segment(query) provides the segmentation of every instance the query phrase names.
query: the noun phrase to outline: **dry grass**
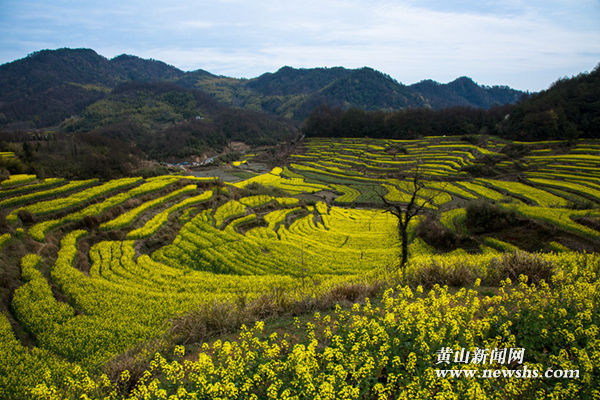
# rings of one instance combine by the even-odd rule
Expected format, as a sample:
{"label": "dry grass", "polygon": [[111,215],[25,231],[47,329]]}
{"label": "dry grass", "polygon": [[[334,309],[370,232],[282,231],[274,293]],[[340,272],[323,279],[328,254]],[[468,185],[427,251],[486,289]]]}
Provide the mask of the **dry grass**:
{"label": "dry grass", "polygon": [[413,287],[420,285],[427,289],[431,288],[436,284],[442,285],[455,286],[455,287],[472,285],[476,280],[479,277],[476,270],[464,264],[453,264],[449,266],[444,266],[432,259],[431,262],[420,266],[410,273],[406,278],[407,283]]}
{"label": "dry grass", "polygon": [[488,265],[476,266],[460,263],[455,263],[447,265],[432,259],[425,263],[414,266],[408,270],[403,282],[413,287],[421,285],[425,288],[431,288],[436,284],[457,287],[472,286],[479,277],[485,285],[498,286],[502,280],[509,278],[514,282],[518,281],[520,275],[527,275],[529,283],[539,283],[542,279],[549,284],[555,272],[555,266],[541,255],[536,253],[530,253],[523,251],[517,251],[513,253],[507,253],[492,259]]}
{"label": "dry grass", "polygon": [[488,279],[490,283],[497,284],[502,280],[509,278],[514,282],[518,281],[519,275],[527,275],[529,283],[537,283],[543,280],[548,283],[550,283],[556,267],[549,261],[545,259],[539,254],[523,252],[524,251],[516,251],[513,253],[503,254],[501,258],[495,258],[489,267],[489,275]]}
{"label": "dry grass", "polygon": [[170,334],[172,342],[186,344],[204,342],[213,337],[227,333],[237,331],[242,324],[251,324],[258,320],[299,315],[332,309],[336,304],[350,304],[378,294],[381,290],[383,283],[352,283],[348,282],[334,287],[321,293],[305,294],[292,293],[276,288],[254,299],[248,299],[245,295],[241,295],[234,301],[220,301],[216,300],[190,312],[175,317],[171,322]]}

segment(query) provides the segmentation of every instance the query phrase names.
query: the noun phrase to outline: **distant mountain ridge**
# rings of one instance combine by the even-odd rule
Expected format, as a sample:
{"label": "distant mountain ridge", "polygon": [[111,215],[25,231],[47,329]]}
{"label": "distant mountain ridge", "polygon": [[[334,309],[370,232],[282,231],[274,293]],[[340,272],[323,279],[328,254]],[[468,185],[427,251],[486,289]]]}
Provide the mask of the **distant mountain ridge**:
{"label": "distant mountain ridge", "polygon": [[89,105],[101,99],[120,83],[132,81],[144,82],[159,81],[171,81],[185,74],[176,68],[159,61],[142,59],[134,56],[122,55],[109,60],[90,49],[59,49],[38,51],[25,58],[0,66],[0,126],[13,126],[17,128],[37,128],[57,125],[65,119],[81,112]]}
{"label": "distant mountain ridge", "polygon": [[409,86],[403,85],[385,74],[370,68],[348,69],[342,67],[302,69],[284,67],[273,73],[266,73],[252,79],[237,79],[215,75],[203,70],[185,72],[160,61],[123,54],[109,60],[90,49],[64,49],[38,51],[22,59],[0,65],[0,128],[38,128],[58,125],[66,119],[82,114],[87,107],[105,98],[118,85],[128,82],[169,82],[189,89],[202,90],[222,103],[302,121],[315,107],[323,104],[334,107],[349,108],[354,107],[366,110],[392,110],[423,107],[437,109],[455,106],[484,108],[518,101],[525,93],[505,87],[481,87],[469,78],[463,77],[447,84],[425,81]]}
{"label": "distant mountain ridge", "polygon": [[267,73],[249,80],[238,80],[231,78],[202,76],[195,80],[190,77],[183,78],[179,83],[204,90],[228,104],[262,110],[292,119],[303,120],[315,107],[323,104],[333,107],[349,108],[353,107],[371,111],[376,110],[390,111],[399,109],[424,107],[436,109],[459,106],[487,109],[495,105],[514,104],[527,93],[504,86],[485,87],[477,84],[469,78],[463,77],[447,84],[443,84],[430,80],[411,85],[403,85],[384,73],[365,67],[358,69],[347,69],[342,67],[324,68],[298,69],[286,66],[273,73]]}
{"label": "distant mountain ridge", "polygon": [[129,81],[151,81],[172,80],[181,77],[184,72],[162,62],[153,60],[145,60],[138,57],[127,55],[121,55],[109,60],[99,55],[91,49],[66,49],[44,50],[33,53],[27,57],[0,66],[0,95],[3,101],[8,100],[15,100],[24,94],[44,91],[66,83],[91,84],[113,87],[122,82]]}
{"label": "distant mountain ridge", "polygon": [[519,100],[525,93],[510,88],[506,86],[483,87],[478,85],[471,79],[467,77],[460,77],[455,80],[447,84],[443,84],[430,80],[425,80],[409,86],[427,99],[429,105],[435,109],[440,109],[455,106],[467,106],[483,108],[487,109],[495,105],[512,104]]}

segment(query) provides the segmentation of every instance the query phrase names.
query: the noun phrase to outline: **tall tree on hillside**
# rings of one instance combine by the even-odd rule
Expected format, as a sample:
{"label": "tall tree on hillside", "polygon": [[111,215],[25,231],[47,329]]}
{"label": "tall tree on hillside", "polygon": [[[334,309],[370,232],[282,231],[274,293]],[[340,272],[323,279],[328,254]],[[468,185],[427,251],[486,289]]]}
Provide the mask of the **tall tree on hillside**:
{"label": "tall tree on hillside", "polygon": [[421,164],[420,160],[417,162],[413,173],[408,176],[411,182],[410,199],[408,202],[403,202],[391,201],[380,194],[379,196],[385,205],[385,211],[395,216],[398,221],[398,231],[401,244],[401,252],[400,267],[403,273],[408,260],[408,227],[413,218],[425,212],[426,208],[434,204],[435,198],[439,196],[442,192],[438,190],[431,190],[426,187],[426,182],[422,173]]}

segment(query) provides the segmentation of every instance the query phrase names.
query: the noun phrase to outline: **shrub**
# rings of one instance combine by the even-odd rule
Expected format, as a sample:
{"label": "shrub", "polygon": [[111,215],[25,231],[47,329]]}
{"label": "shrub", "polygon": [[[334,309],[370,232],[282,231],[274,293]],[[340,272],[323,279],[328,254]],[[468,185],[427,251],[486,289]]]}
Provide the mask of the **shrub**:
{"label": "shrub", "polygon": [[513,159],[521,158],[527,155],[531,152],[530,148],[522,144],[516,143],[510,143],[503,147],[500,151],[502,153]]}
{"label": "shrub", "polygon": [[528,283],[538,283],[542,280],[549,283],[554,273],[554,264],[540,255],[517,250],[513,253],[504,254],[501,258],[495,258],[491,263],[489,269],[489,279],[491,284],[497,284],[502,280],[509,278],[514,282],[518,281],[520,275],[524,275],[528,277]]}
{"label": "shrub", "polygon": [[243,323],[245,318],[239,307],[229,302],[216,300],[195,310],[174,318],[172,322],[171,333],[177,337],[178,341],[185,343],[200,343],[213,336],[236,330]]}
{"label": "shrub", "polygon": [[389,154],[393,154],[393,155],[397,154],[401,154],[405,155],[409,153],[408,152],[407,148],[402,145],[398,144],[395,144],[388,146],[385,151]]}
{"label": "shrub", "polygon": [[589,200],[581,198],[571,198],[567,204],[567,208],[573,209],[576,210],[583,210],[592,209],[596,207],[595,203]]}
{"label": "shrub", "polygon": [[273,288],[268,292],[249,300],[245,294],[240,294],[235,301],[216,300],[172,319],[170,332],[174,342],[186,344],[191,343],[201,343],[215,336],[236,331],[243,324],[250,324],[257,320],[261,320],[288,315],[299,315],[321,310],[333,309],[337,303],[345,303],[350,304],[378,294],[382,288],[382,282],[378,281],[372,283],[352,282],[346,282],[319,293],[302,293],[290,292],[278,287]]}
{"label": "shrub", "polygon": [[91,216],[89,215],[84,217],[82,221],[82,225],[86,228],[90,230],[96,229],[99,225],[99,218],[96,216]]}
{"label": "shrub", "polygon": [[458,287],[472,285],[478,277],[478,271],[474,269],[470,266],[464,263],[454,263],[445,265],[431,258],[431,261],[416,268],[407,276],[407,281],[410,286],[415,287],[419,285],[429,289],[438,284],[442,286],[445,285]]}
{"label": "shrub", "polygon": [[439,218],[437,218],[432,215],[429,215],[420,221],[416,228],[416,235],[422,238],[426,243],[444,251],[448,251],[457,247],[458,239],[454,232],[451,231],[440,223]]}
{"label": "shrub", "polygon": [[469,203],[466,208],[466,219],[465,223],[468,229],[473,233],[485,233],[497,231],[513,226],[521,222],[519,217],[515,211],[506,209],[500,206],[492,204],[488,202],[480,200],[476,200]]}
{"label": "shrub", "polygon": [[363,283],[352,283],[348,282],[334,287],[326,294],[327,299],[330,301],[332,306],[337,303],[342,302],[348,302],[353,303],[361,299],[368,297],[372,297],[380,288],[376,285],[370,285]]}
{"label": "shrub", "polygon": [[466,166],[462,168],[462,171],[466,172],[470,175],[474,177],[493,177],[498,176],[499,172],[493,165],[489,165],[482,163],[474,163]]}
{"label": "shrub", "polygon": [[33,214],[30,212],[26,210],[19,210],[17,214],[19,219],[20,219],[23,224],[27,224],[34,223],[36,220]]}
{"label": "shrub", "polygon": [[289,193],[288,193],[281,189],[277,187],[267,187],[257,182],[252,182],[244,187],[240,192],[241,196],[245,197],[259,195],[268,195],[274,197],[289,197]]}
{"label": "shrub", "polygon": [[476,146],[485,146],[487,143],[488,139],[489,139],[487,135],[462,135],[461,140]]}

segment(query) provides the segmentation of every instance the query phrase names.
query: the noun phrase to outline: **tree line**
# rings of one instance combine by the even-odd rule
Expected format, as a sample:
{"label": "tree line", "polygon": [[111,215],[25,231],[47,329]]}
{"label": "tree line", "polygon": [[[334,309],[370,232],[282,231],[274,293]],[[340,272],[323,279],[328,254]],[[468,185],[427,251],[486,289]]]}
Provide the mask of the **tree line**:
{"label": "tree line", "polygon": [[600,138],[600,65],[590,73],[585,73],[569,79],[560,79],[547,90],[524,98],[516,104],[491,107],[489,110],[467,107],[454,107],[437,110],[428,108],[406,109],[391,112],[377,111],[365,111],[357,108],[343,109],[322,105],[314,109],[304,122],[302,130],[307,137],[364,137],[402,139],[412,139],[423,136],[438,135],[459,135],[488,134],[515,140],[533,141],[538,140],[561,139],[573,140],[579,137]]}

